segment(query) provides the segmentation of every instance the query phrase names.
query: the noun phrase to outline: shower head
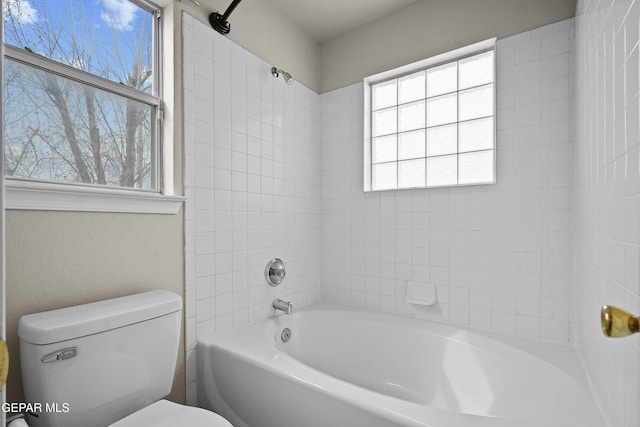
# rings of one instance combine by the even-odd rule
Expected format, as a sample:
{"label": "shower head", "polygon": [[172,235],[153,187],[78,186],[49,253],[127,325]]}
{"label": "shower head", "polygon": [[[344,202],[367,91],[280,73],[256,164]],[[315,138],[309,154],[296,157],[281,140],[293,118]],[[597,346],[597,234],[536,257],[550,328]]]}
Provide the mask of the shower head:
{"label": "shower head", "polygon": [[294,80],[292,76],[287,72],[281,69],[277,69],[276,67],[272,67],[271,70],[272,75],[277,78],[281,75],[282,75],[282,77],[288,85],[289,85],[293,84]]}

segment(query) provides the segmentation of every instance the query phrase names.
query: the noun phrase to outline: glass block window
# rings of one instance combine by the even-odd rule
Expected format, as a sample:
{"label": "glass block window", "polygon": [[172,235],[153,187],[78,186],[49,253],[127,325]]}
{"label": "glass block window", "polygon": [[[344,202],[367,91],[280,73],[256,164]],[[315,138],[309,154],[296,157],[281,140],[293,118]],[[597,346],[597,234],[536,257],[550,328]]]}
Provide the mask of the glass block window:
{"label": "glass block window", "polygon": [[365,191],[495,183],[495,129],[494,50],[485,50],[480,53],[467,55],[409,72],[400,73],[396,76],[365,85],[365,90],[370,90],[365,104],[370,109],[365,132]]}

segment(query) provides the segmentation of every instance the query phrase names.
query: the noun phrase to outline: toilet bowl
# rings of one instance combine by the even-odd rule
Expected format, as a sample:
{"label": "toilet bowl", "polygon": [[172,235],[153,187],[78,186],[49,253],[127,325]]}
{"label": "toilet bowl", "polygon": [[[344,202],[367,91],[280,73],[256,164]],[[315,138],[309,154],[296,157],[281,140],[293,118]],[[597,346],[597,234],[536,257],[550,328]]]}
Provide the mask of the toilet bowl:
{"label": "toilet bowl", "polygon": [[219,415],[204,409],[193,407],[189,407],[171,402],[166,400],[161,400],[138,411],[115,423],[110,425],[110,427],[142,427],[140,426],[167,427],[185,426],[194,427],[204,426],[211,427],[233,427],[228,421]]}
{"label": "toilet bowl", "polygon": [[170,291],[157,290],[135,295],[23,316],[19,319],[20,357],[26,403],[39,404],[43,408],[55,403],[69,410],[57,412],[44,410],[29,417],[30,427],[161,427],[165,426],[214,427],[230,427],[230,423],[213,412],[163,400],[171,391],[179,347],[180,329],[182,318],[182,299]]}

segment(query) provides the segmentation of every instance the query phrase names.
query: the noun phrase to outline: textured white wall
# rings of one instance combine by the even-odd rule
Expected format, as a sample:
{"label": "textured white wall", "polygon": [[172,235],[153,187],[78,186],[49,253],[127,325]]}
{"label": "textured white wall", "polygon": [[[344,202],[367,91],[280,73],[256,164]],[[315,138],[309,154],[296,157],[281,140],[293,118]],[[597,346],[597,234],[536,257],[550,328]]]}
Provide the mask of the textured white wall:
{"label": "textured white wall", "polygon": [[[568,20],[497,41],[497,185],[363,193],[363,87],[359,84],[322,94],[321,235],[322,265],[335,266],[323,276],[323,295],[325,300],[512,334],[569,343],[569,288],[570,234],[569,223],[571,66],[572,20]],[[430,282],[438,286],[439,304],[432,308],[412,306],[405,301],[406,280]]]}
{"label": "textured white wall", "polygon": [[[243,0],[236,8],[230,17],[231,31],[226,37],[250,52],[271,63],[290,72],[299,82],[317,92],[320,87],[320,81],[319,44],[313,39],[281,10],[267,0]],[[180,0],[180,7],[196,19],[209,26],[208,19],[209,14],[215,10],[222,14],[230,4],[232,0],[213,0],[201,1],[201,6],[197,7],[189,0]]]}
{"label": "textured white wall", "polygon": [[640,57],[638,44],[639,38],[640,3],[627,0],[579,1],[576,22],[576,88],[573,187],[574,257],[573,291],[575,295],[575,343],[595,387],[597,401],[601,403],[611,426],[634,427],[640,426],[640,336],[608,340],[601,334],[599,311],[601,306],[607,304],[615,305],[640,314],[640,178],[639,111]]}
{"label": "textured white wall", "polygon": [[422,0],[414,3],[393,13],[349,31],[321,44],[320,49],[320,93],[347,86],[360,81],[366,76],[391,69],[483,40],[495,37],[500,39],[575,16],[575,0],[484,0],[480,1],[466,0]]}
{"label": "textured white wall", "polygon": [[[319,193],[319,123],[319,96],[299,83],[289,85],[271,75],[270,65],[190,16],[184,13],[184,45],[185,187],[188,200],[185,208],[187,399],[193,405],[196,400],[195,351],[196,339],[200,334],[224,330],[259,320],[273,314],[270,302],[277,297],[285,298],[298,307],[320,300]],[[275,289],[266,284],[263,274],[266,263],[274,257],[283,258],[287,268],[287,279]]]}
{"label": "textured white wall", "polygon": [[[17,332],[18,320],[22,315],[55,309],[158,289],[165,289],[183,295],[183,269],[182,226],[184,218],[182,212],[176,215],[123,214],[70,212],[52,212],[8,211],[6,219],[7,252],[6,257],[7,335],[11,361],[7,390],[7,401],[15,402],[24,400],[20,368],[19,343]],[[185,401],[185,378],[184,355],[180,353],[177,365],[173,390],[170,399],[180,403]]]}

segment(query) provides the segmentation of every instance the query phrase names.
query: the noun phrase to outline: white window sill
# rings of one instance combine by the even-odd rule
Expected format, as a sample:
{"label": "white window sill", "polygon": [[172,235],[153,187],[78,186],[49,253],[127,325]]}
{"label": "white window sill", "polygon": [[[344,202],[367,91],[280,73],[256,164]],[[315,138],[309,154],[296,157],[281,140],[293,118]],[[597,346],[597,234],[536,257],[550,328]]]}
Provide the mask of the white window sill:
{"label": "white window sill", "polygon": [[172,214],[177,213],[186,199],[182,196],[173,196],[141,191],[73,185],[58,184],[5,179],[5,208],[11,210],[79,211],[84,212],[137,213]]}

